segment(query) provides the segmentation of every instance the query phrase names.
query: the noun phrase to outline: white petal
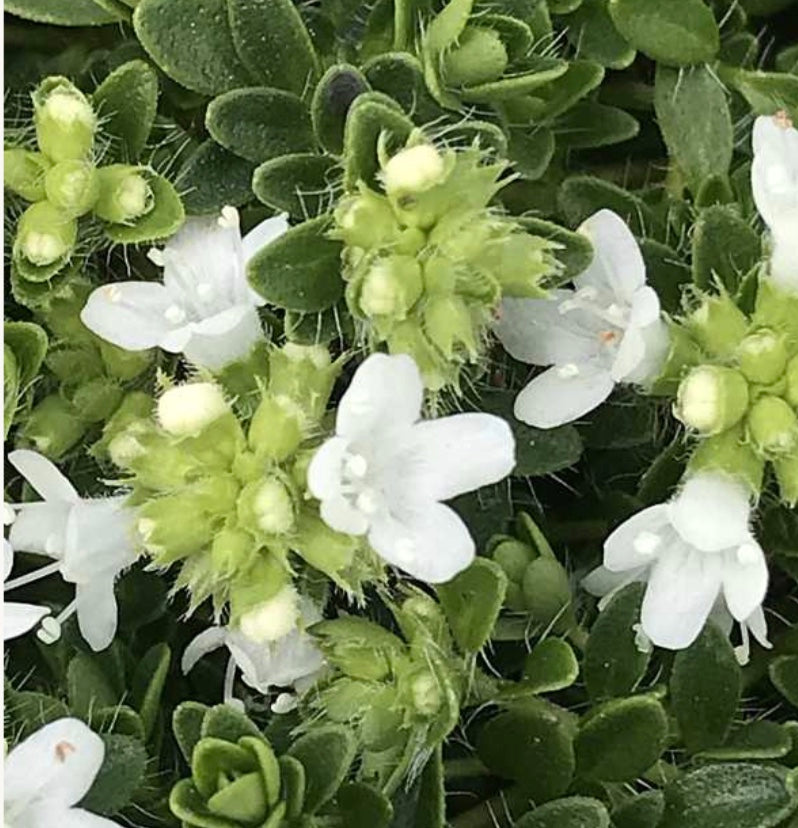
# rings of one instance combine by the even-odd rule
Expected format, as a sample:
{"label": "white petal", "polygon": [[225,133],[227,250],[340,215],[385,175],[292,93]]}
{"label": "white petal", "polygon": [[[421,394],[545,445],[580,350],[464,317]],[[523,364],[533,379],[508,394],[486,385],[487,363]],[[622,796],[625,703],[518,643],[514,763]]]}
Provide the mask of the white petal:
{"label": "white petal", "polygon": [[723,592],[729,610],[735,619],[742,622],[750,616],[763,602],[768,587],[768,570],[764,554],[761,548],[752,537],[743,547],[724,552],[723,581]]}
{"label": "white petal", "polygon": [[289,228],[288,213],[283,213],[276,216],[266,219],[251,230],[244,236],[242,242],[245,264],[261,249],[284,234]]}
{"label": "white petal", "polygon": [[36,626],[41,619],[50,612],[49,607],[23,603],[4,601],[3,608],[3,640],[10,640],[26,633]]}
{"label": "white petal", "polygon": [[339,495],[341,491],[342,468],[345,456],[349,448],[348,440],[338,437],[333,437],[324,442],[316,451],[308,467],[307,478],[308,487],[313,496],[321,500]]}
{"label": "white petal", "polygon": [[746,543],[749,537],[750,502],[748,491],[744,485],[721,473],[704,472],[690,476],[674,500],[669,505],[669,519],[676,530],[687,543],[701,551],[716,552]]}
{"label": "white petal", "polygon": [[18,509],[17,519],[11,527],[9,539],[13,547],[18,550],[59,558],[63,555],[66,544],[66,528],[69,514],[73,507],[65,502],[54,501],[46,502],[23,503]]}
{"label": "white petal", "polygon": [[342,397],[337,410],[336,431],[341,436],[356,437],[377,431],[384,432],[388,427],[410,425],[419,419],[424,391],[422,379],[415,361],[409,356],[403,354],[397,355],[372,354],[358,367],[347,390]]}
{"label": "white petal", "polygon": [[441,504],[433,503],[422,507],[404,511],[398,515],[382,516],[373,524],[368,537],[373,548],[384,560],[412,576],[428,583],[442,583],[450,580],[457,574],[468,567],[475,557],[475,545],[465,524],[453,510]]}
{"label": "white petal", "polygon": [[120,824],[112,820],[92,813],[80,808],[73,808],[65,809],[55,804],[46,801],[39,804],[31,814],[26,816],[30,821],[25,828],[71,828],[120,828]]}
{"label": "white petal", "polygon": [[13,568],[14,556],[14,551],[13,546],[8,540],[4,538],[3,543],[4,569],[4,573],[3,580],[6,581],[11,573]]}
{"label": "white petal", "polygon": [[646,327],[659,319],[661,310],[658,296],[655,290],[649,286],[645,285],[637,290],[633,293],[631,304],[629,322],[629,327]]}
{"label": "white petal", "polygon": [[[633,329],[639,337],[634,337],[633,341],[636,347],[641,347],[640,360],[634,360],[635,366],[621,373],[617,364],[613,366],[613,376],[617,376],[624,382],[637,384],[645,387],[658,377],[662,370],[670,347],[670,337],[668,325],[661,318],[649,325],[638,329]],[[625,336],[619,348],[619,353],[627,346]]]}
{"label": "white petal", "polygon": [[73,718],[62,718],[46,725],[34,733],[13,749],[6,758],[4,770],[4,781],[6,805],[27,802],[41,792],[41,797],[64,807],[74,805],[88,792],[102,763],[105,749],[102,740],[82,722]]}
{"label": "white petal", "polygon": [[224,645],[226,636],[224,628],[215,626],[210,627],[199,634],[187,645],[183,653],[181,661],[181,669],[184,675],[188,673],[202,657]]}
{"label": "white petal", "polygon": [[174,303],[174,299],[163,285],[153,282],[131,281],[110,284],[96,289],[89,297],[80,317],[83,324],[99,337],[126,350],[142,350],[159,345],[164,338],[175,326],[168,321],[166,314],[168,308]]}
{"label": "white petal", "polygon": [[798,233],[793,229],[798,226],[798,205],[788,219],[789,226],[788,230],[774,230],[772,237],[772,251],[770,263],[770,275],[773,281],[781,288],[791,293],[798,292]]}
{"label": "white petal", "polygon": [[624,221],[612,211],[603,208],[581,224],[578,231],[589,238],[594,248],[594,257],[589,267],[573,280],[577,287],[593,287],[601,291],[608,292],[627,304],[631,304],[634,293],[645,284],[645,264],[634,236]]}
{"label": "white petal", "polygon": [[479,413],[466,413],[417,423],[401,435],[392,451],[393,460],[383,472],[384,490],[388,492],[389,500],[396,496],[409,501],[417,499],[447,500],[456,496],[502,480],[511,472],[515,465],[515,441],[509,425],[500,417]]}
{"label": "white petal", "polygon": [[635,373],[645,356],[645,341],[639,328],[629,327],[624,333],[616,353],[611,369],[612,379],[616,382],[626,381],[629,376]]}
{"label": "white petal", "polygon": [[762,606],[756,608],[746,620],[745,622],[749,630],[760,645],[770,650],[773,645],[769,640],[767,634],[767,623]]}
{"label": "white petal", "polygon": [[609,372],[605,369],[590,363],[584,363],[571,366],[554,366],[534,378],[519,394],[515,401],[514,412],[517,419],[539,428],[552,428],[578,419],[600,405],[612,392],[614,384]]}
{"label": "white petal", "polygon": [[76,502],[80,499],[78,494],[70,482],[50,460],[35,451],[21,449],[10,452],[7,459],[25,478],[28,482],[44,500]]}
{"label": "white petal", "polygon": [[191,337],[181,350],[192,363],[213,371],[217,371],[234,362],[247,358],[257,343],[263,340],[264,336],[260,320],[254,306],[237,305],[224,312],[192,325]]}
{"label": "white petal", "polygon": [[759,116],[754,123],[753,142],[754,156],[751,172],[752,193],[759,213],[771,229],[782,226],[786,215],[793,214],[798,204],[798,131],[786,125],[780,118],[771,116]]}
{"label": "white petal", "polygon": [[509,298],[503,300],[498,321],[494,324],[494,330],[503,347],[513,358],[526,363],[542,366],[585,361],[595,356],[600,350],[600,340],[593,330],[579,324],[581,317],[577,312],[561,313],[560,308],[561,302],[573,297],[573,291],[559,290],[552,292],[550,299],[531,299]]}
{"label": "white petal", "polygon": [[645,581],[648,567],[639,568],[622,572],[613,572],[602,565],[594,569],[581,580],[581,586],[589,593],[597,597],[603,597],[619,590],[628,584],[638,580]]}
{"label": "white petal", "polygon": [[677,543],[661,554],[651,571],[641,611],[642,628],[655,645],[669,649],[678,650],[689,646],[702,630],[720,590],[722,573],[721,556],[696,552],[683,544]]}
{"label": "white petal", "polygon": [[117,628],[117,606],[114,590],[114,580],[109,578],[95,578],[90,584],[77,584],[76,591],[78,624],[82,637],[96,653],[109,646],[113,639]]}
{"label": "white petal", "polygon": [[604,566],[609,570],[615,572],[623,572],[645,566],[651,566],[661,552],[674,537],[668,521],[668,505],[659,504],[638,512],[615,529],[606,540],[604,546]]}
{"label": "white petal", "polygon": [[353,535],[362,535],[367,532],[369,524],[368,519],[358,510],[351,505],[344,497],[339,495],[326,498],[320,503],[320,516],[327,525],[335,531]]}

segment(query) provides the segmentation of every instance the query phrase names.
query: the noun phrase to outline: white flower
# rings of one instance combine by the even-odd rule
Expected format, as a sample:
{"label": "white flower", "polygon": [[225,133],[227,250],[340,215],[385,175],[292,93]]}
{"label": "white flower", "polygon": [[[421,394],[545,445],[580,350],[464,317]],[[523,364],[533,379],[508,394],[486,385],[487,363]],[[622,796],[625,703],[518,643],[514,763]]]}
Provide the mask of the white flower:
{"label": "white flower", "polygon": [[462,414],[419,422],[423,397],[423,382],[414,360],[406,355],[373,354],[358,368],[337,409],[336,434],[318,449],[309,466],[308,483],[311,493],[321,501],[321,518],[334,530],[355,535],[367,534],[371,545],[384,560],[429,583],[445,582],[467,567],[475,557],[475,545],[465,524],[453,510],[439,502],[503,479],[514,468],[514,438],[505,420],[483,413]]}
{"label": "white flower", "polygon": [[4,825],[8,828],[115,828],[118,823],[74,806],[81,801],[89,790],[103,762],[105,747],[101,739],[79,720],[72,718],[62,718],[46,725],[12,749],[4,761]]}
{"label": "white flower", "polygon": [[[40,620],[50,612],[49,607],[17,602],[3,601],[3,640],[9,640],[25,634],[37,625]],[[3,542],[4,552],[4,582],[6,582],[12,570],[14,554],[12,546],[5,538]],[[11,583],[10,588],[20,584]]]}
{"label": "white flower", "polygon": [[601,210],[585,221],[578,230],[593,243],[594,257],[589,267],[574,279],[576,290],[555,290],[549,299],[506,298],[502,303],[501,316],[494,330],[508,353],[516,359],[533,365],[554,366],[535,377],[521,392],[515,401],[515,416],[526,423],[541,428],[550,428],[575,420],[594,409],[610,395],[617,382],[644,384],[657,376],[668,349],[667,327],[661,317],[658,296],[646,283],[645,264],[634,237],[624,222],[612,211]]}
{"label": "white flower", "polygon": [[751,508],[747,488],[730,477],[712,472],[702,472],[690,477],[672,501],[642,510],[617,528],[604,543],[604,564],[583,580],[583,586],[593,594],[606,595],[633,581],[648,582],[641,612],[642,633],[656,645],[675,650],[687,647],[695,640],[717,603],[725,606],[732,617],[744,626],[744,644],[749,628],[763,646],[769,646],[761,606],[768,586],[768,571],[763,551],[751,533],[749,526]]}
{"label": "white flower", "polygon": [[44,500],[16,505],[17,516],[11,528],[10,541],[15,550],[37,553],[57,559],[57,563],[43,568],[36,573],[39,578],[57,569],[65,580],[76,585],[75,600],[55,619],[45,619],[43,626],[54,638],[58,636],[58,625],[76,611],[80,630],[84,638],[96,652],[111,644],[117,625],[117,609],[113,586],[117,575],[136,560],[138,554],[133,513],[124,506],[125,496],[96,499],[82,499],[72,485],[48,459],[34,451],[18,450],[8,454],[8,459]]}
{"label": "white flower", "polygon": [[161,251],[151,251],[151,259],[164,267],[164,284],[141,281],[112,283],[96,289],[89,298],[81,314],[82,322],[99,337],[127,350],[142,350],[156,346],[173,353],[182,352],[192,363],[214,370],[246,357],[263,335],[256,307],[265,303],[247,284],[245,264],[258,250],[284,233],[288,225],[284,215],[265,220],[241,240],[237,210],[226,206],[220,218],[191,218]]}
{"label": "white flower", "polygon": [[761,116],[756,119],[753,131],[753,146],[754,156],[751,171],[752,192],[758,211],[770,230],[772,246],[770,269],[771,277],[781,286],[788,289],[798,291],[798,132],[784,111],[772,116]]}
{"label": "white flower", "polygon": [[243,631],[229,627],[214,626],[199,634],[185,649],[181,663],[183,674],[188,673],[204,655],[225,645],[230,653],[224,693],[226,703],[233,703],[233,684],[236,667],[242,671],[242,679],[247,685],[264,694],[269,693],[270,689],[293,687],[295,694],[281,693],[271,707],[276,712],[286,712],[295,706],[297,696],[301,696],[317,679],[325,668],[324,659],[314,640],[304,629],[322,618],[318,610],[307,598],[301,601],[301,627],[296,625],[296,615],[291,615],[294,621],[293,628],[275,640],[260,642],[248,637]]}

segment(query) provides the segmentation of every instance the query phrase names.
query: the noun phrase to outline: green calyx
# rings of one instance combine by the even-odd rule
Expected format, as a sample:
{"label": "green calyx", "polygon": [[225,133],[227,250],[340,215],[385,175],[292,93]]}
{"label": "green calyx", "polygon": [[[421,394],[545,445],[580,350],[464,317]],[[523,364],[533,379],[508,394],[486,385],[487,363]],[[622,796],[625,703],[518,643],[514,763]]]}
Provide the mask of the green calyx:
{"label": "green calyx", "polygon": [[794,409],[783,399],[770,395],[763,395],[756,400],[748,413],[746,424],[752,441],[759,451],[766,456],[775,457],[791,455],[798,450],[798,417]]}
{"label": "green calyx", "polygon": [[691,370],[679,387],[675,412],[677,417],[687,426],[702,434],[708,435],[717,434],[735,425],[742,419],[749,405],[749,388],[745,377],[737,370],[723,366],[703,365]]}
{"label": "green calyx", "polygon": [[41,152],[53,162],[85,159],[91,155],[97,126],[97,117],[88,99],[67,78],[55,76],[45,79],[32,94],[37,143]]}
{"label": "green calyx", "polygon": [[45,268],[67,260],[77,241],[77,224],[74,218],[48,201],[40,201],[28,207],[19,220],[16,237],[14,241],[14,257],[29,263],[35,267]]}
{"label": "green calyx", "polygon": [[17,148],[4,149],[4,186],[31,202],[41,201],[46,198],[45,183],[45,177],[52,164],[42,153]]}
{"label": "green calyx", "polygon": [[83,215],[91,210],[97,200],[100,190],[97,172],[91,164],[81,160],[70,159],[60,162],[49,169],[45,176],[44,182],[47,198],[54,205],[69,215],[77,217]]}
{"label": "green calyx", "polygon": [[155,198],[147,178],[145,168],[119,164],[114,164],[97,170],[99,193],[94,209],[95,214],[101,219],[113,224],[130,224],[150,212],[155,207]]}

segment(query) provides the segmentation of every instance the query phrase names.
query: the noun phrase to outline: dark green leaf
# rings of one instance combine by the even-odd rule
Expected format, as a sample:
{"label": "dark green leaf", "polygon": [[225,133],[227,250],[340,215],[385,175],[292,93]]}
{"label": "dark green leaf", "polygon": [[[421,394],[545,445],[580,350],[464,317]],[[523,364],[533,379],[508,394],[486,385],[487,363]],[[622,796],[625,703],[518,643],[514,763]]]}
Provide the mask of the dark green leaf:
{"label": "dark green leaf", "polygon": [[335,180],[340,174],[336,161],[329,156],[304,153],[296,153],[275,158],[260,165],[253,174],[252,189],[258,199],[274,209],[288,212],[292,216],[303,219],[312,218],[328,211],[334,200]]}
{"label": "dark green leaf", "polygon": [[147,758],[143,744],[137,739],[129,736],[113,734],[101,734],[105,749],[103,763],[88,792],[81,802],[81,807],[99,814],[107,815],[115,813],[128,805],[137,789],[143,784]]}
{"label": "dark green leaf", "polygon": [[190,763],[194,747],[201,737],[203,720],[210,708],[197,702],[186,701],[176,707],[172,717],[172,726],[176,741],[186,761]]}
{"label": "dark green leaf", "polygon": [[393,808],[389,799],[377,789],[363,782],[353,782],[342,785],[338,792],[337,801],[338,809],[344,820],[344,824],[349,828],[388,828],[393,817]]}
{"label": "dark green leaf", "polygon": [[760,235],[730,206],[717,205],[701,210],[695,225],[692,241],[692,270],[694,283],[703,290],[713,290],[718,284],[734,295],[742,279],[762,259]]}
{"label": "dark green leaf", "polygon": [[345,125],[350,108],[357,97],[370,90],[369,83],[356,67],[345,64],[336,64],[327,70],[316,87],[311,104],[311,117],[317,139],[326,150],[335,155],[343,153],[344,143]]}
{"label": "dark green leaf", "polygon": [[798,655],[783,655],[772,660],[767,667],[772,682],[779,691],[793,706],[798,708]]}
{"label": "dark green leaf", "polygon": [[353,734],[346,728],[333,725],[319,727],[299,738],[290,748],[289,755],[301,762],[305,769],[307,786],[303,811],[308,814],[312,814],[333,797],[343,781],[355,756],[356,744]]}
{"label": "dark green leaf", "polygon": [[556,132],[558,145],[574,149],[599,147],[617,144],[635,137],[639,131],[639,124],[636,119],[621,109],[597,103],[593,101],[584,101],[574,106],[557,121]]}
{"label": "dark green leaf", "polygon": [[554,692],[569,687],[576,681],[579,671],[579,665],[573,650],[566,641],[556,638],[548,638],[539,642],[526,657],[524,665],[523,685],[536,693]]}
{"label": "dark green leaf", "polygon": [[524,816],[515,824],[516,828],[609,828],[610,824],[609,815],[604,805],[598,800],[586,797],[575,796],[562,799],[542,805]]}
{"label": "dark green leaf", "polygon": [[77,715],[84,718],[89,718],[93,710],[114,705],[120,700],[113,688],[113,683],[104,673],[97,657],[86,653],[79,653],[72,658],[67,669],[67,690],[70,709]]}
{"label": "dark green leaf", "polygon": [[597,62],[610,69],[624,69],[634,61],[636,51],[618,31],[608,11],[608,0],[584,0],[577,9],[566,18],[568,39],[578,50],[580,55]]}
{"label": "dark green leaf", "polygon": [[59,26],[92,26],[105,25],[117,22],[121,19],[119,15],[108,11],[92,0],[37,0],[7,0],[4,4],[4,11],[32,21]]}
{"label": "dark green leaf", "polygon": [[209,140],[199,146],[181,170],[176,183],[183,196],[183,201],[187,212],[193,215],[219,212],[225,205],[240,206],[252,198],[251,185],[254,165],[228,151],[211,140]]}
{"label": "dark green leaf", "polygon": [[157,722],[160,708],[161,697],[168,673],[171,659],[171,652],[169,646],[163,642],[153,646],[142,658],[138,664],[132,678],[131,691],[132,702],[140,714],[144,727],[146,739],[150,737]]}

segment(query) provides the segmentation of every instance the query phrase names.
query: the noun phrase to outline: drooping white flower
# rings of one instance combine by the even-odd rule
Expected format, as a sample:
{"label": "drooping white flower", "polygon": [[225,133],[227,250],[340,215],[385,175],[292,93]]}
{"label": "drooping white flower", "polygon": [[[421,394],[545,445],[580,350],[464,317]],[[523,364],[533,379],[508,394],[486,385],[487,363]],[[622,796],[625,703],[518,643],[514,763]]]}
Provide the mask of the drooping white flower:
{"label": "drooping white flower", "polygon": [[541,428],[550,428],[575,420],[594,409],[608,397],[617,383],[645,384],[655,378],[661,367],[668,349],[668,329],[661,317],[658,295],[646,282],[645,264],[635,238],[620,217],[608,210],[601,210],[585,221],[578,230],[592,241],[594,257],[589,267],[574,279],[575,289],[554,290],[548,299],[505,298],[495,331],[504,348],[516,359],[533,365],[552,366],[534,378],[521,392],[515,401],[515,416],[526,423]]}
{"label": "drooping white flower", "polygon": [[764,554],[749,528],[751,508],[748,491],[743,484],[725,475],[713,472],[702,472],[690,477],[672,501],[644,509],[619,526],[605,542],[603,566],[593,571],[582,584],[592,594],[607,595],[634,581],[647,582],[641,613],[641,630],[655,645],[675,650],[687,647],[695,640],[717,604],[743,626],[744,646],[749,629],[763,646],[768,646],[762,603],[768,586],[768,570]]}
{"label": "drooping white flower", "polygon": [[752,192],[757,209],[770,230],[772,247],[770,265],[770,277],[784,288],[793,291],[798,291],[798,133],[785,111],[772,116],[761,116],[756,119],[753,131],[753,148],[754,154],[751,172]]}
{"label": "drooping white flower", "polygon": [[73,718],[62,718],[46,725],[12,749],[4,761],[4,825],[8,828],[118,828],[118,823],[75,806],[81,801],[89,790],[103,762],[105,747],[103,741],[82,722]]}
{"label": "drooping white flower", "polygon": [[161,251],[151,250],[151,259],[164,268],[164,283],[133,281],[109,284],[94,290],[81,314],[82,322],[99,337],[127,350],[141,350],[157,346],[172,353],[182,352],[192,363],[214,370],[246,357],[263,335],[256,308],[265,302],[249,287],[246,277],[246,263],[257,251],[284,233],[288,226],[286,215],[267,219],[241,239],[237,210],[226,206],[219,218],[191,218]]}
{"label": "drooping white flower", "polygon": [[[21,636],[35,627],[50,611],[49,607],[25,603],[15,602],[4,600],[3,605],[3,641],[8,640]],[[4,560],[4,584],[6,583],[12,570],[14,556],[13,547],[5,538],[3,542]],[[12,582],[10,588],[19,585]]]}
{"label": "drooping white flower", "polygon": [[286,712],[296,706],[297,698],[313,685],[325,668],[324,659],[314,640],[304,629],[322,619],[318,609],[306,598],[301,603],[301,625],[296,624],[296,615],[292,614],[293,627],[277,639],[266,641],[255,641],[238,628],[218,626],[211,627],[194,638],[185,649],[181,663],[183,674],[188,673],[204,655],[225,645],[230,652],[224,694],[226,703],[233,703],[233,685],[236,668],[241,670],[243,682],[265,695],[273,688],[293,688],[294,693],[281,692],[271,707],[276,712]]}
{"label": "drooping white flower", "polygon": [[96,652],[111,644],[117,625],[117,608],[113,585],[117,575],[136,560],[138,553],[134,514],[124,505],[125,496],[96,499],[82,499],[66,477],[45,456],[29,450],[16,450],[7,458],[44,500],[16,505],[16,518],[11,528],[10,541],[13,549],[46,555],[56,559],[57,563],[43,568],[36,573],[40,578],[57,570],[65,580],[75,584],[75,599],[57,618],[44,620],[43,628],[57,639],[60,623],[77,611],[79,628],[84,638]]}
{"label": "drooping white flower", "polygon": [[511,472],[515,464],[513,435],[505,420],[483,413],[468,413],[420,422],[424,387],[418,368],[410,356],[373,354],[357,370],[337,409],[336,434],[316,451],[307,473],[310,492],[321,501],[320,516],[332,529],[355,535],[367,534],[371,546],[385,561],[428,583],[443,583],[467,567],[475,557],[475,544],[459,515],[441,501],[501,480]]}

